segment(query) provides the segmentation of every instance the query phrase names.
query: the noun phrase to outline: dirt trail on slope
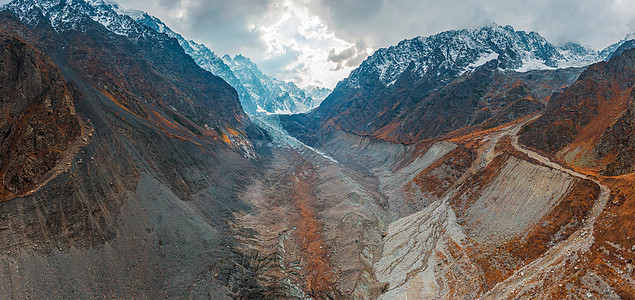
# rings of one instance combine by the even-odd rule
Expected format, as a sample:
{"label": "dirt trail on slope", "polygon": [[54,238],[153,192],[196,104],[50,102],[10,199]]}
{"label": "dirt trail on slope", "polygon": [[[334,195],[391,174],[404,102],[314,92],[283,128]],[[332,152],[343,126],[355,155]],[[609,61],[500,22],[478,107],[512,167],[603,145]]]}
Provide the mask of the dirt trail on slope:
{"label": "dirt trail on slope", "polygon": [[538,279],[541,274],[550,271],[550,267],[559,264],[566,259],[568,255],[574,252],[587,250],[593,243],[593,230],[595,221],[605,207],[610,195],[610,190],[598,181],[578,172],[565,168],[560,165],[553,162],[548,158],[528,149],[526,149],[519,145],[517,134],[521,127],[541,116],[540,114],[513,127],[510,127],[509,133],[512,138],[512,143],[513,147],[546,166],[584,180],[590,180],[597,184],[600,188],[601,192],[598,198],[594,203],[593,207],[583,226],[578,230],[570,235],[566,240],[552,247],[543,255],[529,264],[518,270],[511,276],[504,281],[499,283],[481,298],[484,299],[493,299],[512,298],[527,284]]}

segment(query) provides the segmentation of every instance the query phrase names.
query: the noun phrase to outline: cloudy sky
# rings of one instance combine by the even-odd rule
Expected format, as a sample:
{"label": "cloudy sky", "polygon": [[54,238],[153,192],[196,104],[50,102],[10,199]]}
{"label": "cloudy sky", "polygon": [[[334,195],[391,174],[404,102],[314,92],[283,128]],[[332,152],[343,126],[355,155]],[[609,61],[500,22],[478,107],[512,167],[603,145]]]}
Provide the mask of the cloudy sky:
{"label": "cloudy sky", "polygon": [[576,41],[596,49],[600,49],[623,38],[626,34],[635,32],[635,0],[459,0],[157,0],[150,4],[148,0],[115,0],[124,7],[144,10],[160,18],[169,26],[186,37],[205,44],[219,55],[227,54],[234,55],[239,53],[251,58],[266,73],[284,80],[291,80],[300,86],[319,85],[331,88],[376,49],[398,43],[401,39],[430,35],[449,29],[472,28],[491,21],[501,25],[511,25],[518,30],[537,31],[553,43]]}

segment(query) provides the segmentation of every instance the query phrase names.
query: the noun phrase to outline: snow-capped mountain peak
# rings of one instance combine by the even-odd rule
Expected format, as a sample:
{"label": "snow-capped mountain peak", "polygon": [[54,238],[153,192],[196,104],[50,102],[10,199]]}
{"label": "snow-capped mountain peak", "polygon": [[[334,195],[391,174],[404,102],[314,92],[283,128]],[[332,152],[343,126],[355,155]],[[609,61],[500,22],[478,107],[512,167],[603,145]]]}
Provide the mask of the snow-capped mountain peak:
{"label": "snow-capped mountain peak", "polygon": [[443,72],[450,71],[456,75],[473,69],[493,59],[499,59],[500,68],[519,71],[526,71],[536,69],[551,69],[565,67],[576,67],[588,65],[599,60],[600,56],[598,52],[583,46],[573,43],[569,43],[561,47],[554,46],[536,32],[515,31],[511,26],[500,26],[493,24],[489,24],[481,28],[445,31],[435,35],[404,40],[395,46],[379,49],[356,70],[352,72],[350,79],[354,82],[356,77],[363,73],[376,73],[380,81],[386,86],[394,84],[406,69],[413,68],[413,73],[421,77],[431,72]]}
{"label": "snow-capped mountain peak", "polygon": [[[308,96],[304,91],[293,84],[271,78],[260,71],[254,62],[243,56],[229,57],[225,61],[204,45],[186,39],[180,34],[171,29],[159,19],[140,10],[126,9],[114,2],[99,0],[15,0],[5,6],[24,23],[32,25],[46,19],[56,31],[81,30],[86,21],[91,20],[100,24],[113,33],[125,36],[134,41],[140,37],[150,35],[154,38],[161,39],[171,38],[176,39],[187,54],[191,56],[200,67],[223,79],[236,89],[244,110],[250,114],[254,114],[261,110],[270,113],[289,113],[304,112],[317,106],[325,96],[321,93]],[[234,72],[246,72],[237,76]]]}
{"label": "snow-capped mountain peak", "polygon": [[600,51],[600,56],[605,60],[607,60],[611,58],[616,50],[625,43],[632,40],[635,40],[635,33],[631,33],[626,35],[623,39],[618,42],[611,45],[605,48],[604,50]]}
{"label": "snow-capped mountain peak", "polygon": [[256,101],[260,109],[272,113],[285,114],[305,112],[317,106],[329,94],[319,93],[311,94],[295,85],[293,82],[287,82],[267,76],[249,58],[239,55],[232,57],[225,55],[222,60],[230,67],[232,71],[240,80]]}
{"label": "snow-capped mountain peak", "polygon": [[127,35],[128,31],[135,25],[135,22],[129,18],[122,18],[115,12],[103,1],[63,0],[18,0],[7,4],[7,8],[20,18],[23,23],[30,24],[34,22],[38,22],[38,17],[42,16],[49,21],[51,26],[58,31],[62,31],[72,29],[77,29],[83,18],[89,18],[103,25],[111,31],[118,34]]}
{"label": "snow-capped mountain peak", "polygon": [[[222,78],[236,89],[244,109],[248,114],[265,113],[295,113],[307,111],[317,106],[328,94],[323,90],[319,93],[309,94],[294,84],[272,78],[263,73],[250,59],[239,54],[232,58],[228,55],[220,57],[204,45],[191,40],[187,40],[181,35],[173,31],[159,19],[144,12],[133,10],[124,10],[115,5],[116,10],[123,14],[127,14],[139,23],[176,39],[183,48],[194,60],[202,68]],[[325,89],[329,94],[331,90]]]}

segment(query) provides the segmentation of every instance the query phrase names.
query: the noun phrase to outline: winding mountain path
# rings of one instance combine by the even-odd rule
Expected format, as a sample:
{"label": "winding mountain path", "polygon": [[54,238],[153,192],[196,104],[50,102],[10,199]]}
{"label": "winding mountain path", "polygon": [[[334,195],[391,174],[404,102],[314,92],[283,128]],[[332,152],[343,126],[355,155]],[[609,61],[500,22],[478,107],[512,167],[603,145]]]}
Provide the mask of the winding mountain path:
{"label": "winding mountain path", "polygon": [[553,162],[546,157],[538,153],[525,148],[519,144],[517,134],[521,127],[541,116],[539,114],[521,123],[510,128],[509,132],[512,138],[512,144],[514,148],[523,153],[549,167],[568,174],[574,177],[586,180],[591,180],[599,186],[601,191],[583,225],[580,229],[573,233],[564,241],[552,247],[540,257],[529,264],[518,270],[506,280],[499,283],[487,293],[480,298],[485,299],[497,299],[512,298],[527,284],[537,278],[542,274],[549,271],[551,267],[559,264],[566,259],[568,254],[587,249],[593,244],[593,234],[594,224],[597,218],[605,207],[610,195],[610,190],[604,185],[597,180],[575,171],[566,168]]}

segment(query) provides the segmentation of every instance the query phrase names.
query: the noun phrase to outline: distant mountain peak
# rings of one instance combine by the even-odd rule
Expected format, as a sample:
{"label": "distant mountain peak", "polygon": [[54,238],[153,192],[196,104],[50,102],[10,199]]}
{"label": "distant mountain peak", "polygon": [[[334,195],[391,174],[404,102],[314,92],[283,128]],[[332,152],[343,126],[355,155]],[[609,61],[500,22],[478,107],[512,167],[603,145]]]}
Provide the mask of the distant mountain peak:
{"label": "distant mountain peak", "polygon": [[223,55],[223,60],[240,80],[256,101],[257,103],[257,112],[264,113],[288,114],[308,111],[318,106],[323,99],[331,92],[327,89],[328,93],[324,93],[324,90],[305,90],[300,88],[292,82],[287,82],[271,77],[267,76],[259,69],[255,63],[245,56],[238,54],[232,58],[228,55]]}
{"label": "distant mountain peak", "polygon": [[501,62],[500,67],[504,69],[523,71],[538,69],[548,69],[584,66],[600,60],[598,52],[574,43],[570,43],[563,47],[554,46],[538,33],[534,32],[517,31],[511,26],[499,26],[492,23],[478,28],[446,31],[427,37],[422,36],[401,41],[395,46],[379,49],[372,55],[356,70],[352,72],[349,80],[355,81],[356,77],[362,73],[376,73],[383,84],[387,86],[394,84],[406,69],[412,67],[414,72],[421,77],[429,72],[444,72],[449,71],[456,74],[468,71],[485,63],[484,58],[495,56]]}
{"label": "distant mountain peak", "polygon": [[630,41],[635,40],[635,33],[631,33],[626,35],[623,39],[607,47],[603,50],[600,53],[602,57],[604,60],[608,60],[613,57],[615,52],[624,44]]}
{"label": "distant mountain peak", "polygon": [[[483,20],[479,25],[478,23],[476,27],[480,28],[489,27],[499,27],[499,26],[495,21],[490,19],[485,19],[487,20]],[[510,25],[509,27],[511,27]]]}
{"label": "distant mountain peak", "polygon": [[[42,17],[50,22],[51,26],[57,31],[74,30],[83,23],[82,18],[99,23],[113,33],[126,36],[132,40],[145,35],[153,35],[158,39],[173,38],[177,40],[186,53],[192,57],[196,63],[204,69],[222,78],[236,89],[244,110],[252,115],[260,111],[270,113],[290,113],[303,112],[315,107],[326,97],[322,91],[311,96],[306,92],[295,85],[269,77],[260,71],[255,63],[248,58],[240,54],[233,57],[226,55],[221,58],[204,45],[184,38],[181,34],[175,32],[159,19],[141,10],[129,9],[124,8],[115,2],[100,0],[15,0],[5,6],[26,24],[38,22]],[[244,71],[250,74],[233,74]]]}
{"label": "distant mountain peak", "polygon": [[226,54],[220,57],[204,45],[191,40],[187,40],[181,35],[173,31],[159,19],[144,12],[135,10],[124,10],[113,4],[115,10],[123,14],[128,14],[139,23],[176,39],[188,55],[192,57],[196,63],[204,69],[222,78],[235,88],[239,96],[244,110],[249,114],[266,113],[294,113],[307,111],[317,106],[328,94],[321,90],[317,90],[313,93],[303,90],[291,82],[286,82],[270,77],[263,73],[253,61],[239,53],[233,57]]}
{"label": "distant mountain peak", "polygon": [[15,15],[24,23],[28,25],[37,25],[33,22],[39,22],[43,16],[56,31],[81,30],[87,20],[91,20],[101,24],[111,32],[129,37],[132,41],[142,36],[149,34],[154,36],[154,38],[160,38],[159,36],[147,30],[128,15],[120,13],[118,4],[101,0],[14,0],[3,7],[10,11]]}

